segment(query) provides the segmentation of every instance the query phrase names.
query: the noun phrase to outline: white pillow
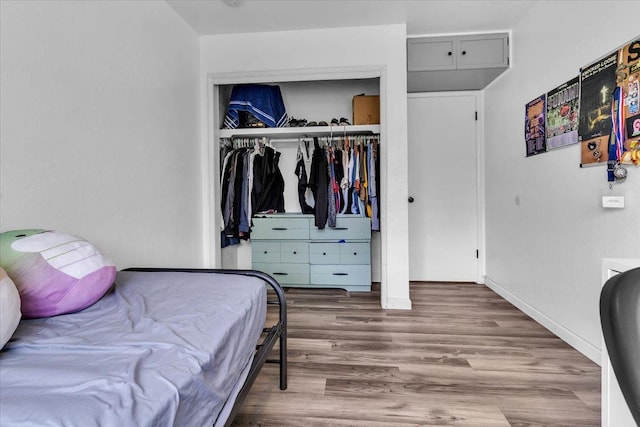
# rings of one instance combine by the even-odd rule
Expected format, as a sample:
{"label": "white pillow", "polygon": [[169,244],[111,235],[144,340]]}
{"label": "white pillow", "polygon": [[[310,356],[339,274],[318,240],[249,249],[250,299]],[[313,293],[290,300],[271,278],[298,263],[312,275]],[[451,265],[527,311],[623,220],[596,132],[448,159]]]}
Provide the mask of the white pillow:
{"label": "white pillow", "polygon": [[21,318],[21,313],[20,309],[21,305],[20,295],[12,279],[6,274],[5,270],[0,267],[0,350],[7,343],[15,331]]}

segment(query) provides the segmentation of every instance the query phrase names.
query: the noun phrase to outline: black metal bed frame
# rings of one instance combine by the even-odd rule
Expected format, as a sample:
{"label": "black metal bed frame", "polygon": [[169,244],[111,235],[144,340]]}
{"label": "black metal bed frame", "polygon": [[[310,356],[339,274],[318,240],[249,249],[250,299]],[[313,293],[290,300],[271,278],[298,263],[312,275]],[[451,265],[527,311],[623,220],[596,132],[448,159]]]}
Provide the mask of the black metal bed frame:
{"label": "black metal bed frame", "polygon": [[[174,268],[150,268],[135,267],[126,269],[123,271],[155,272],[213,273],[239,275],[257,277],[273,288],[278,300],[268,300],[267,305],[279,305],[279,318],[277,323],[262,330],[266,334],[261,343],[257,344],[253,361],[246,379],[235,401],[228,418],[225,423],[225,427],[230,426],[262,367],[266,363],[279,363],[279,384],[280,390],[286,390],[287,386],[287,318],[286,299],[282,288],[277,281],[270,276],[262,272],[254,270],[216,269]],[[279,359],[268,359],[271,351],[279,340]]]}

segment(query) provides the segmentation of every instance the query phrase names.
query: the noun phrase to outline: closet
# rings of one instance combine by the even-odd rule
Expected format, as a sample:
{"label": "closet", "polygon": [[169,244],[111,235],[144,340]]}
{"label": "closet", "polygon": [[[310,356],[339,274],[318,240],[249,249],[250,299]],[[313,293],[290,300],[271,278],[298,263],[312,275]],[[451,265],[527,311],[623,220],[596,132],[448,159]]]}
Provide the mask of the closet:
{"label": "closet", "polygon": [[[351,214],[338,214],[338,225],[320,230],[315,226],[313,215],[303,214],[299,199],[296,169],[301,145],[314,148],[314,138],[321,146],[344,147],[345,141],[364,143],[375,137],[379,150],[385,150],[384,142],[379,139],[381,124],[359,125],[222,129],[227,105],[234,83],[216,85],[214,89],[213,121],[214,131],[213,151],[217,152],[213,179],[218,187],[216,205],[215,232],[220,232],[220,224],[224,224],[224,214],[221,209],[221,198],[225,194],[220,186],[220,175],[224,170],[224,154],[219,151],[225,145],[230,147],[227,151],[244,147],[251,151],[257,140],[279,154],[278,165],[284,183],[283,200],[285,214],[261,215],[253,221],[249,238],[224,247],[221,251],[221,264],[222,268],[259,269],[280,275],[279,280],[290,286],[336,287],[351,290],[370,290],[371,280],[380,281],[380,244],[379,221],[371,232],[372,224],[369,218]],[[359,94],[380,95],[380,81],[378,77],[325,80],[265,82],[257,81],[250,82],[279,85],[288,117],[310,121],[330,123],[332,119],[346,118],[352,124],[352,98]],[[282,236],[272,230],[286,227],[272,225],[283,220],[290,226],[302,224],[305,231],[289,236]],[[246,78],[239,83],[247,83]]]}

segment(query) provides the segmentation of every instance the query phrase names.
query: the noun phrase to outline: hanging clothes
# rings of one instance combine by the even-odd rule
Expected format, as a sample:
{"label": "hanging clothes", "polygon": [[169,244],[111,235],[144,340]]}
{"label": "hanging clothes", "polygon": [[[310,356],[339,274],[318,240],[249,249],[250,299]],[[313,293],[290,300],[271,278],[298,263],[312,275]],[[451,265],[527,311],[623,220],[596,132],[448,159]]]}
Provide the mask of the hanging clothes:
{"label": "hanging clothes", "polygon": [[[308,146],[306,142],[299,142],[297,154],[297,159],[295,173],[298,178],[298,197],[301,210],[302,213],[307,214],[314,213],[315,202],[309,184],[308,176],[306,171],[308,162],[310,165],[311,158],[308,151]],[[304,150],[302,145],[302,144],[304,144]]]}
{"label": "hanging clothes", "polygon": [[[337,214],[346,215],[350,214],[370,217],[372,221],[372,230],[379,231],[379,202],[377,194],[377,176],[379,176],[379,165],[377,151],[379,141],[377,135],[348,137],[326,138],[321,146],[318,142],[318,138],[314,139],[314,152],[309,179],[309,185],[313,190],[317,205],[313,211],[318,228],[336,226]],[[301,170],[300,161],[298,161],[297,173]],[[303,188],[299,187],[299,200]],[[299,173],[299,184],[303,181]],[[326,169],[326,173],[319,173]]]}
{"label": "hanging clothes", "polygon": [[284,179],[278,166],[281,153],[276,151],[270,147],[264,147],[264,154],[256,156],[254,160],[253,181],[252,208],[254,213],[263,212],[284,212]]}
{"label": "hanging clothes", "polygon": [[327,223],[328,227],[332,228],[336,228],[336,200],[334,196],[335,175],[334,168],[334,155],[333,150],[330,148],[325,151],[327,163],[327,172],[329,177],[327,185]]}
{"label": "hanging clothes", "polygon": [[[379,139],[377,135],[340,137],[315,138],[311,148],[306,141],[298,141],[295,173],[298,180],[296,189],[301,212],[314,215],[315,224],[319,229],[336,226],[338,214],[370,217],[372,231],[380,231],[378,183],[377,178],[380,173]],[[224,227],[223,241],[233,244],[250,237],[251,219],[256,213],[268,213],[284,212],[284,180],[279,168],[280,153],[267,144],[266,138],[241,138],[233,140],[232,148],[221,148],[221,153],[227,153],[221,163],[221,210]]]}
{"label": "hanging clothes", "polygon": [[250,238],[251,218],[255,212],[284,212],[284,179],[278,166],[280,154],[271,147],[264,145],[262,139],[245,139],[234,140],[235,149],[227,152],[222,162],[221,179],[221,208],[223,228],[222,233],[222,247],[239,243],[240,239],[246,239]]}
{"label": "hanging clothes", "polygon": [[377,160],[378,157],[377,152],[377,141],[371,141],[368,146],[368,159],[369,181],[368,192],[371,209],[372,231],[380,231],[378,206],[377,187],[377,178],[379,166]]}
{"label": "hanging clothes", "polygon": [[320,229],[324,229],[327,223],[328,209],[328,165],[324,151],[320,146],[317,137],[314,137],[314,149],[312,157],[312,161],[309,179],[309,185],[313,193],[315,204],[314,214],[316,227]]}

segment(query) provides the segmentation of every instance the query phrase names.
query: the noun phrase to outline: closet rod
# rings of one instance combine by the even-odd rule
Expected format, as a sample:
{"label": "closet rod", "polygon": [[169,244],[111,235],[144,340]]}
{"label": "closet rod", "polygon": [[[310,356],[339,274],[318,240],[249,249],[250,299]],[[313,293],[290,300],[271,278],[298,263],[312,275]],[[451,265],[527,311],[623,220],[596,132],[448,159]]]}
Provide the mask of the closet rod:
{"label": "closet rod", "polygon": [[[267,137],[267,140],[271,142],[296,142],[306,140],[313,140],[313,137],[287,138],[271,138]],[[365,134],[361,135],[354,134],[346,136],[351,140],[355,140],[356,138],[373,139],[380,139],[379,135],[375,134]],[[327,136],[319,136],[317,140],[325,140],[329,139],[334,140],[343,140],[347,137],[343,136],[335,136],[331,137]],[[254,139],[254,137],[242,138],[241,137],[237,140],[248,139]],[[233,139],[226,139],[224,140],[233,141]]]}

